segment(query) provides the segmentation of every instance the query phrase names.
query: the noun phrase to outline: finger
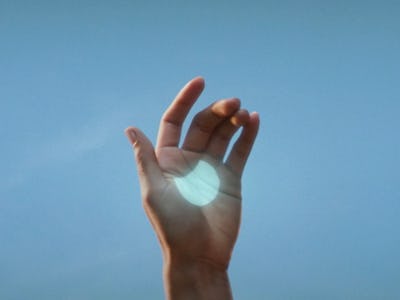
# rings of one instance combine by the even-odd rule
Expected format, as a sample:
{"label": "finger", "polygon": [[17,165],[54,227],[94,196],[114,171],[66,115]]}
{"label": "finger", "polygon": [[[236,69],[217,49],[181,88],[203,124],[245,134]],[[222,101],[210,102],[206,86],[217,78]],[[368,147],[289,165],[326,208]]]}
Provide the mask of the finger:
{"label": "finger", "polygon": [[163,174],[158,164],[152,144],[148,138],[137,128],[130,127],[125,129],[125,133],[132,145],[134,149],[135,158],[139,177],[142,194],[144,196],[148,195],[149,189],[159,186],[163,179]]}
{"label": "finger", "polygon": [[245,165],[258,132],[259,126],[259,114],[255,112],[250,115],[250,119],[244,127],[238,139],[234,145],[230,153],[226,162],[226,165],[232,169],[233,171],[241,176]]}
{"label": "finger", "polygon": [[196,77],[190,81],[183,87],[167,110],[165,112],[161,120],[157,141],[157,148],[172,146],[173,147],[177,147],[179,143],[181,133],[182,125],[189,111],[204,89],[204,79],[200,77]]}
{"label": "finger", "polygon": [[215,128],[220,124],[226,119],[231,117],[240,107],[240,100],[236,98],[221,100],[216,102],[197,114],[193,119],[192,124],[191,124],[182,147],[183,149],[198,152],[204,151]]}
{"label": "finger", "polygon": [[231,118],[227,119],[214,131],[207,147],[206,152],[213,157],[218,160],[222,160],[232,137],[239,128],[248,122],[249,118],[249,114],[247,110],[241,109],[235,113]]}

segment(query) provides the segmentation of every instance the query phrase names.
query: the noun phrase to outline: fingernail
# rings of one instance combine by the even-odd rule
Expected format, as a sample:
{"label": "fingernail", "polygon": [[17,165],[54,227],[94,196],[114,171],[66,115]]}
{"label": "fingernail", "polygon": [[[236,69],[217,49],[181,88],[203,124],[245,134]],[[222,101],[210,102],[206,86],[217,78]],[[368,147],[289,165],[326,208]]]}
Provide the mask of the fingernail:
{"label": "fingernail", "polygon": [[132,129],[128,129],[130,130],[126,130],[125,133],[132,145],[133,146],[135,146],[137,142],[137,137],[135,131]]}

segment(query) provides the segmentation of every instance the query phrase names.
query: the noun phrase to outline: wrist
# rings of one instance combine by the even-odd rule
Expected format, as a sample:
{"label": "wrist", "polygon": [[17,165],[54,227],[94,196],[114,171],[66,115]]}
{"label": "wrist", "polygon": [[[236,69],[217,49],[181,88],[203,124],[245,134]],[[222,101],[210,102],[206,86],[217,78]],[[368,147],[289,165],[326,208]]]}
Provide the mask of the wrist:
{"label": "wrist", "polygon": [[201,299],[214,300],[212,299],[225,300],[230,300],[232,297],[227,269],[225,266],[221,266],[207,260],[197,258],[196,259],[180,256],[168,255],[164,255],[164,284],[168,300],[192,299],[194,300]]}

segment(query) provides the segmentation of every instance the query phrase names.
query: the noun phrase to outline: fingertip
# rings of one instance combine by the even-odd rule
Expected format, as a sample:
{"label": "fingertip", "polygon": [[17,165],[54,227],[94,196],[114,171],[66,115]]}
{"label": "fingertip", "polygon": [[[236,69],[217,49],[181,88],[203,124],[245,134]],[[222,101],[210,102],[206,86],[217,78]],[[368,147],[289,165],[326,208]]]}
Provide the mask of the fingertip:
{"label": "fingertip", "polygon": [[212,112],[220,116],[229,116],[233,114],[239,110],[241,105],[241,102],[239,98],[230,98],[226,99],[220,100],[214,103],[211,108]]}
{"label": "fingertip", "polygon": [[185,85],[179,92],[174,101],[174,102],[178,101],[180,103],[186,103],[186,104],[191,106],[198,98],[203,91],[205,86],[204,79],[201,77],[196,77],[191,80],[185,84]]}
{"label": "fingertip", "polygon": [[260,121],[260,116],[258,112],[254,111],[250,114],[250,119],[251,123],[256,125],[257,126],[259,125]]}
{"label": "fingertip", "polygon": [[205,80],[203,76],[197,76],[193,78],[193,81],[196,81],[203,84],[205,83]]}
{"label": "fingertip", "polygon": [[255,118],[259,118],[259,113],[256,111],[254,111],[249,114]]}
{"label": "fingertip", "polygon": [[198,89],[203,90],[205,86],[205,80],[202,76],[198,76],[196,77],[195,77],[191,80],[188,82],[186,86],[191,85],[189,86],[196,87]]}
{"label": "fingertip", "polygon": [[241,109],[235,113],[231,118],[230,120],[233,125],[237,127],[243,126],[244,125],[248,122],[250,117],[249,112],[245,109]]}
{"label": "fingertip", "polygon": [[128,134],[129,131],[133,131],[136,129],[134,127],[130,126],[124,129],[124,131],[125,134]]}
{"label": "fingertip", "polygon": [[132,146],[135,146],[138,140],[137,137],[136,128],[133,127],[129,127],[125,129],[124,132],[130,142]]}
{"label": "fingertip", "polygon": [[239,109],[241,105],[241,101],[240,99],[236,97],[233,97],[229,99],[231,102],[235,103],[235,104]]}

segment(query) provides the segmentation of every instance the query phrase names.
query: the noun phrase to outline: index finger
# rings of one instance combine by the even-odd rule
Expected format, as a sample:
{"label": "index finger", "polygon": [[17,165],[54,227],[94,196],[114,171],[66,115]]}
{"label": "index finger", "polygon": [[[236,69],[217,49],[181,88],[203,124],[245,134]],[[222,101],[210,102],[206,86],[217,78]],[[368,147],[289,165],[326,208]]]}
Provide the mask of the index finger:
{"label": "index finger", "polygon": [[200,95],[204,88],[204,79],[201,77],[196,77],[187,83],[181,90],[161,118],[157,141],[157,148],[166,147],[178,147],[183,123],[188,113],[193,105]]}

